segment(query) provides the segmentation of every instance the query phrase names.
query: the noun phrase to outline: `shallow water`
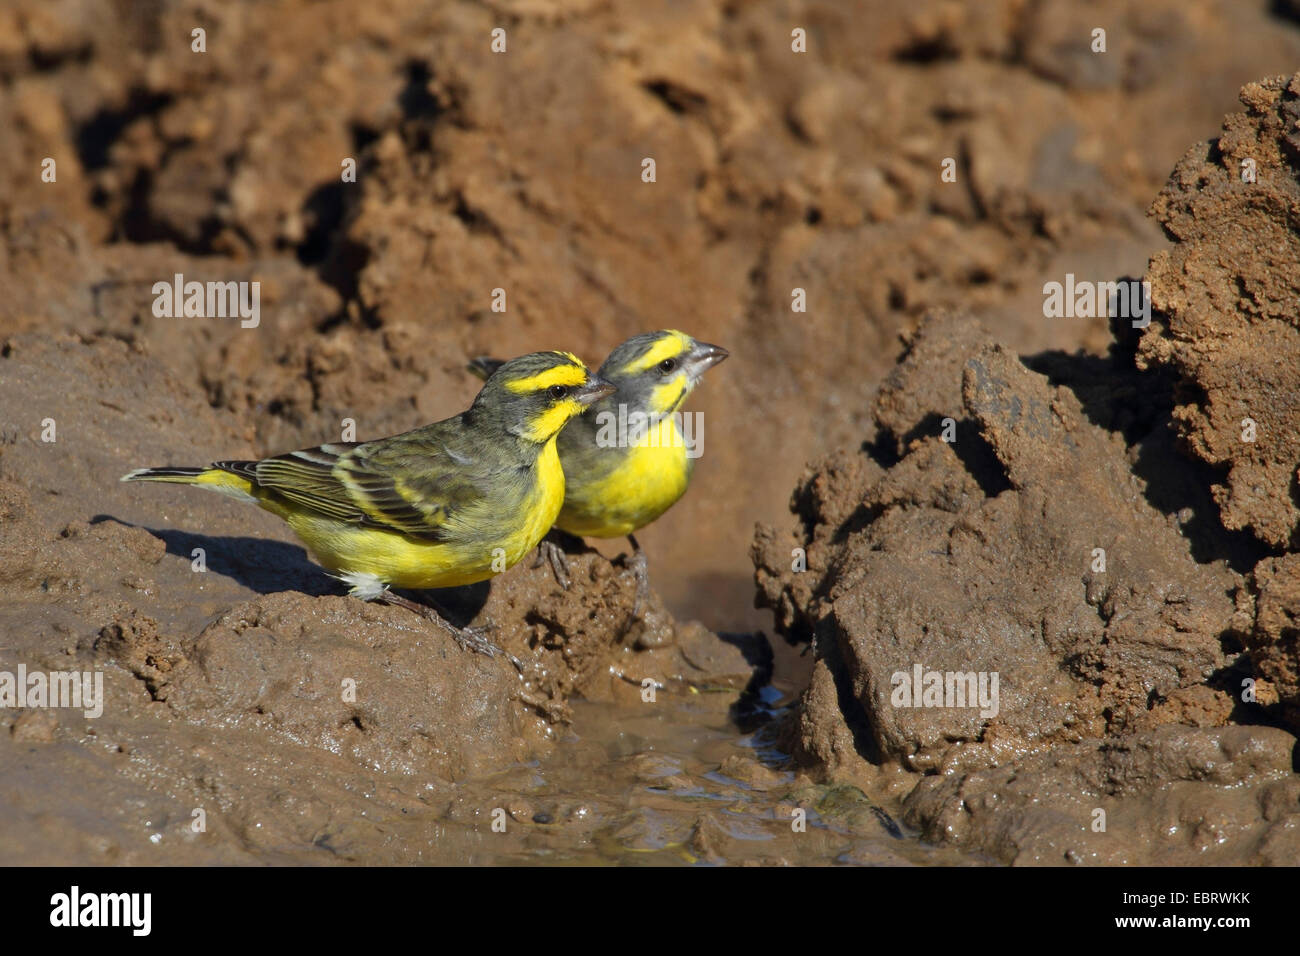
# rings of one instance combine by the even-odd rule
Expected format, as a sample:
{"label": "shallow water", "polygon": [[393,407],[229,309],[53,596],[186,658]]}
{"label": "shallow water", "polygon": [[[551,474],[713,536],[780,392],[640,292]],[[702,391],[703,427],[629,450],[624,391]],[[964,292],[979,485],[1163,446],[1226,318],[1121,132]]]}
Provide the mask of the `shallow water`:
{"label": "shallow water", "polygon": [[[731,715],[739,694],[709,692],[662,698],[654,707],[576,701],[572,729],[547,758],[459,785],[445,819],[447,846],[464,843],[469,856],[453,862],[641,865],[814,864],[923,865],[972,863],[970,857],[923,844],[858,788],[801,783],[785,755],[774,747],[771,719],[752,733],[740,731]],[[764,689],[762,709],[773,719],[791,702],[793,688],[777,686]]]}

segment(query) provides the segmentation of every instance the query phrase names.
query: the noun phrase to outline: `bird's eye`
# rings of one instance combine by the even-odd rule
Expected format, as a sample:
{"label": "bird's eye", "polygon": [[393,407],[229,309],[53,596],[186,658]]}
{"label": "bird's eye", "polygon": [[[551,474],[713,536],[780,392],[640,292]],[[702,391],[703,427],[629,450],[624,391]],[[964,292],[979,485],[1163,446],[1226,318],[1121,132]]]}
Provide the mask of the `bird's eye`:
{"label": "bird's eye", "polygon": [[552,398],[556,400],[560,400],[566,397],[569,393],[569,389],[567,386],[559,385],[552,385],[548,391]]}
{"label": "bird's eye", "polygon": [[667,358],[660,362],[658,368],[665,374],[671,373],[676,369],[678,364],[676,359],[672,358]]}

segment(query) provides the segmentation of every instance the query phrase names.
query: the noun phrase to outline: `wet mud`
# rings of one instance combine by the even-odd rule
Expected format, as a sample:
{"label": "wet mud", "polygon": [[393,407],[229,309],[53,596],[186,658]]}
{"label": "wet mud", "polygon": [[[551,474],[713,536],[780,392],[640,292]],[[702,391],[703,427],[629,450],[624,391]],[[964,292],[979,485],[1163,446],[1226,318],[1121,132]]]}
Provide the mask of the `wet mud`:
{"label": "wet mud", "polygon": [[[1296,270],[1298,27],[1272,3],[882,3],[474,4],[328,2],[58,5],[19,0],[0,10],[0,663],[0,670],[100,672],[104,711],[0,706],[0,863],[379,863],[534,862],[872,864],[1295,862],[1300,806],[1291,734],[1300,729]],[[674,326],[732,351],[689,402],[708,427],[690,492],[638,538],[650,559],[650,605],[634,616],[635,579],[621,539],[571,549],[571,589],[529,558],[488,584],[435,596],[455,623],[484,625],[523,668],[473,654],[406,610],[350,600],[273,516],[198,490],[118,484],[130,467],[257,457],[341,437],[375,438],[457,413],[475,394],[467,358],[564,347],[595,364],[628,335]],[[1042,285],[1065,276],[1151,280],[1152,325],[1043,317]],[[157,315],[154,284],[185,279],[260,283],[260,321]],[[894,674],[929,671],[998,674],[997,710],[894,705]],[[1094,20],[1107,23],[1109,52],[1088,51]],[[509,53],[490,52],[490,30],[505,23]],[[807,30],[808,54],[791,52],[792,28]]]}

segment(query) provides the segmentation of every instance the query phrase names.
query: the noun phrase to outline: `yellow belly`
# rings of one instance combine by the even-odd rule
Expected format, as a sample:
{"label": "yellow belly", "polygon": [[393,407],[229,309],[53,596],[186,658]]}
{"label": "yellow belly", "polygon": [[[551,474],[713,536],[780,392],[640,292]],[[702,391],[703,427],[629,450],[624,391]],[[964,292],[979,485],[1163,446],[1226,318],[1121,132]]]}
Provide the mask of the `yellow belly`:
{"label": "yellow belly", "polygon": [[[373,575],[391,586],[415,589],[450,587],[478,582],[495,575],[492,552],[480,546],[468,547],[452,542],[428,542],[374,528],[354,526],[304,513],[289,516],[288,523],[322,566],[335,572],[360,572]],[[517,550],[508,541],[501,543],[497,568],[503,570],[517,561],[528,549]]]}
{"label": "yellow belly", "polygon": [[[662,432],[656,445],[648,441],[627,450],[617,468],[600,478],[584,480],[581,476],[569,476],[568,494],[555,525],[562,530],[579,536],[616,537],[627,535],[657,519],[684,494],[689,482],[691,462],[679,440],[675,446]],[[664,427],[675,427],[671,418],[665,420]]]}

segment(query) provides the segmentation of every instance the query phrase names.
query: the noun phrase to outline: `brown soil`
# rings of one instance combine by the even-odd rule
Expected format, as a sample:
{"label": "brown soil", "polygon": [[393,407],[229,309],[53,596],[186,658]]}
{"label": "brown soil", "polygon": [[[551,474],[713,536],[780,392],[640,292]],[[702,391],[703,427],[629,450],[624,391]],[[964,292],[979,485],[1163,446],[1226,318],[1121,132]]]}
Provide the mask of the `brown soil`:
{"label": "brown soil", "polygon": [[[794,755],[822,778],[886,783],[903,801],[903,818],[928,836],[1015,863],[1290,863],[1300,854],[1300,778],[1293,774],[1297,704],[1297,555],[1266,552],[1290,541],[1300,349],[1296,349],[1296,270],[1279,261],[1296,242],[1291,214],[1300,154],[1290,146],[1300,75],[1243,88],[1244,112],[1227,117],[1222,139],[1190,151],[1153,207],[1176,244],[1154,258],[1149,276],[1160,317],[1139,339],[1127,320],[1114,320],[1115,341],[1106,357],[1055,352],[1019,357],[960,314],[936,313],[922,323],[879,392],[870,442],[811,469],[795,494],[796,529],[761,528],[754,547],[762,598],[792,641],[811,637],[818,654],[813,679],[786,730]],[[921,708],[893,691],[916,664],[925,671],[997,673],[1001,707],[981,709],[955,698]],[[1240,441],[1242,410],[1264,424],[1252,441]],[[1259,182],[1242,182],[1240,162],[1258,155]],[[1261,242],[1271,250],[1260,261],[1249,254]],[[1098,812],[1120,825],[1095,828]],[[804,548],[807,571],[790,560]]]}
{"label": "brown soil", "polygon": [[[429,862],[564,859],[950,863],[1008,859],[1180,860],[1194,838],[1158,853],[1144,825],[1115,824],[1109,842],[1070,842],[1032,816],[1043,793],[1066,793],[1054,813],[1145,803],[1156,818],[1238,820],[1220,859],[1277,860],[1296,807],[1285,732],[1242,722],[1297,726],[1295,416],[1294,102],[1284,82],[1250,85],[1217,146],[1178,158],[1217,127],[1241,84],[1300,64],[1300,33],[1268,3],[881,0],[865,15],[843,3],[446,3],[327,0],[155,6],[14,2],[0,12],[0,440],[0,669],[103,669],[110,702],[98,720],[56,710],[0,710],[0,862]],[[345,418],[371,438],[458,412],[475,392],[466,357],[566,347],[595,363],[629,334],[674,325],[733,352],[690,403],[707,421],[705,452],[687,498],[639,536],[656,592],[644,623],[631,622],[633,582],[616,540],[573,555],[572,591],[529,562],[450,600],[456,621],[489,622],[526,671],[468,654],[407,612],[347,600],[273,517],[210,494],[116,483],[129,467],[261,455],[338,438]],[[897,657],[1001,672],[1005,699],[994,724],[880,706]],[[1041,287],[1048,278],[1141,275],[1151,254],[1157,320],[1139,344],[1096,319],[1043,320]],[[151,287],[173,277],[261,282],[262,323],[154,316]],[[779,517],[796,483],[797,529],[759,532],[759,587],[784,636],[818,641],[808,658],[752,634],[772,621],[753,604],[752,524]],[[795,766],[756,720],[801,696],[788,725]],[[1248,152],[1260,167],[1254,192],[1233,191],[1234,169]],[[990,809],[951,826],[966,792]],[[1258,677],[1259,705],[1238,700],[1241,677]],[[1233,443],[1247,414],[1260,424],[1255,444]],[[789,572],[793,546],[808,548],[809,573]],[[934,438],[944,416],[959,423],[955,445]],[[1108,53],[1087,50],[1096,24],[1108,28]],[[489,52],[493,27],[507,28],[508,54]],[[793,27],[807,29],[809,53],[791,53]],[[1088,571],[1095,547],[1107,549],[1106,573]],[[642,158],[656,158],[657,182],[641,183]],[[358,161],[357,183],[339,181],[344,158]],[[654,704],[642,700],[642,679],[662,683]],[[943,158],[957,160],[957,182],[939,179]],[[511,821],[489,844],[494,809]]]}

